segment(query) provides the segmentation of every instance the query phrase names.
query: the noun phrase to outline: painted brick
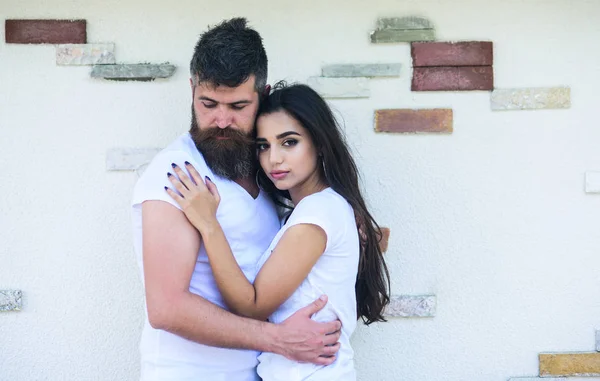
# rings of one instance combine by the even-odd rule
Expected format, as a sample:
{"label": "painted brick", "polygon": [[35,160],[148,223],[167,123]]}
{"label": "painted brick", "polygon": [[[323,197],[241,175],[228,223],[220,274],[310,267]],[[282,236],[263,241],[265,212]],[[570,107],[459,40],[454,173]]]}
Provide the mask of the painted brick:
{"label": "painted brick", "polygon": [[128,170],[137,171],[152,160],[155,155],[162,149],[158,148],[113,148],[108,151],[106,157],[106,170],[111,171],[121,171]]}
{"label": "painted brick", "polygon": [[70,44],[58,45],[56,48],[56,65],[83,65],[106,64],[115,64],[114,45],[113,43],[107,43],[105,44]]}
{"label": "painted brick", "polygon": [[589,353],[563,353],[539,354],[539,375],[543,377],[550,376],[581,376],[585,377],[596,376],[600,376],[600,353],[595,352]]}
{"label": "painted brick", "polygon": [[600,352],[600,330],[596,330],[596,351]]}
{"label": "painted brick", "polygon": [[491,109],[496,111],[503,110],[522,110],[545,109],[565,109],[571,107],[570,91],[570,87],[555,87],[551,88],[532,88],[510,89],[495,89],[491,94]]}
{"label": "painted brick", "polygon": [[463,91],[486,90],[493,90],[493,68],[490,66],[477,66],[473,67],[421,67],[413,69],[412,87],[412,91]]}
{"label": "painted brick", "polygon": [[600,172],[586,172],[585,177],[585,189],[586,193],[600,193]]}
{"label": "painted brick", "polygon": [[167,78],[172,76],[175,70],[175,66],[170,64],[119,64],[115,65],[96,65],[92,67],[91,78],[102,78],[110,80],[125,81],[151,81],[157,78]]}
{"label": "painted brick", "polygon": [[436,296],[434,295],[413,296],[409,295],[401,295],[397,296],[391,296],[390,303],[385,309],[384,314],[387,317],[434,317],[436,313]]}
{"label": "painted brick", "polygon": [[380,228],[382,235],[380,243],[379,241],[379,246],[382,253],[385,253],[388,249],[388,243],[390,235],[390,229],[386,227],[382,227]]}
{"label": "painted brick", "polygon": [[563,377],[513,377],[508,379],[508,381],[600,381],[600,377],[571,377],[567,378]]}
{"label": "painted brick", "polygon": [[0,311],[17,311],[21,310],[22,306],[22,290],[0,290]]}
{"label": "painted brick", "polygon": [[431,29],[400,30],[392,29],[384,29],[380,30],[371,31],[370,38],[372,43],[399,43],[404,42],[427,41],[431,41],[435,40],[435,30]]}
{"label": "painted brick", "polygon": [[310,77],[306,83],[325,98],[364,98],[370,96],[369,82],[367,78],[360,77],[352,78],[339,78],[317,77]]}
{"label": "painted brick", "polygon": [[400,75],[401,64],[397,63],[398,64],[345,64],[329,65],[322,68],[322,77],[391,77]]}
{"label": "painted brick", "polygon": [[452,133],[453,129],[453,111],[450,109],[420,109],[416,110],[408,109],[383,109],[375,111],[375,131],[380,132],[407,133]]}
{"label": "painted brick", "polygon": [[427,19],[421,17],[410,16],[408,17],[401,17],[383,18],[379,18],[377,22],[377,29],[380,30],[386,29],[409,30],[434,29],[434,25]]}
{"label": "painted brick", "polygon": [[459,42],[455,43],[447,42],[415,42],[411,44],[411,54],[413,61],[413,67],[463,66],[489,66],[493,65],[493,42],[477,41],[475,42]]}
{"label": "painted brick", "polygon": [[86,44],[86,20],[29,20],[13,19],[11,20],[5,20],[5,39],[6,43],[21,44]]}

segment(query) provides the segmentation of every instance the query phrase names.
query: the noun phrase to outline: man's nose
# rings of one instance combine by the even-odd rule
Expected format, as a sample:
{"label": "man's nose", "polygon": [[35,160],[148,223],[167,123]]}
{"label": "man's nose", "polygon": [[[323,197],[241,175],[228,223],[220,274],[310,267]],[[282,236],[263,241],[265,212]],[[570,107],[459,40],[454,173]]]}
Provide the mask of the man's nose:
{"label": "man's nose", "polygon": [[232,117],[231,113],[227,110],[222,108],[219,108],[216,112],[216,116],[215,120],[217,127],[218,127],[222,129],[229,127],[232,123]]}

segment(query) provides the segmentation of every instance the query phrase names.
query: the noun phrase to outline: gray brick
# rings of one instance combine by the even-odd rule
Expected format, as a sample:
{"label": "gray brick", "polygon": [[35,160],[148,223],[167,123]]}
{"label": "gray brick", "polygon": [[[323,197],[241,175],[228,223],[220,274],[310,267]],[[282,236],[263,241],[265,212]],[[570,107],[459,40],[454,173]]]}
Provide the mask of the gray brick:
{"label": "gray brick", "polygon": [[491,109],[496,111],[503,110],[523,110],[546,109],[561,109],[570,108],[571,104],[569,87],[553,87],[549,88],[532,88],[510,89],[495,89],[491,94]]}
{"label": "gray brick", "polygon": [[391,77],[400,76],[401,64],[397,63],[395,64],[343,64],[329,65],[322,68],[322,77]]}
{"label": "gray brick", "polygon": [[107,64],[115,64],[114,43],[107,43],[105,44],[65,44],[56,46],[56,65],[84,65]]}
{"label": "gray brick", "polygon": [[397,296],[392,296],[390,303],[386,308],[384,315],[387,317],[433,317],[436,313],[436,295],[423,295],[419,296],[407,295],[399,295]]}
{"label": "gray brick", "polygon": [[435,40],[435,31],[432,29],[410,30],[383,29],[371,32],[370,37],[372,43],[397,43],[406,42],[429,41]]}
{"label": "gray brick", "polygon": [[0,290],[0,311],[20,311],[22,307],[22,290]]}
{"label": "gray brick", "polygon": [[596,338],[595,336],[596,342],[596,351],[600,352],[600,330],[596,330]]}
{"label": "gray brick", "polygon": [[325,98],[365,98],[370,96],[369,80],[363,77],[347,78],[310,77],[306,83]]}
{"label": "gray brick", "polygon": [[131,81],[151,81],[157,78],[167,78],[172,76],[175,70],[175,66],[170,64],[118,64],[116,65],[95,65],[92,70],[91,75],[92,78],[102,78],[110,80]]}
{"label": "gray brick", "polygon": [[150,162],[155,155],[160,152],[161,148],[113,148],[108,151],[106,157],[106,170],[111,171],[138,171],[146,164]]}
{"label": "gray brick", "polygon": [[428,20],[421,17],[408,16],[410,17],[401,17],[383,18],[379,18],[377,22],[377,29],[380,30],[387,29],[410,30],[434,29],[433,24]]}

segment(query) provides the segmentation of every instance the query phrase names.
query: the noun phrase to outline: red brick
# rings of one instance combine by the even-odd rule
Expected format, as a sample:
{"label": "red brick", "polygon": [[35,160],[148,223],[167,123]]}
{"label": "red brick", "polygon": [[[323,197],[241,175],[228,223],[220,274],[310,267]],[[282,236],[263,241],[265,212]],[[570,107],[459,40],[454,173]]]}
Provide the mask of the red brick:
{"label": "red brick", "polygon": [[451,109],[422,109],[418,110],[406,109],[385,109],[385,110],[375,110],[375,131],[380,132],[409,133],[452,133],[453,129],[453,113]]}
{"label": "red brick", "polygon": [[381,241],[379,242],[379,246],[382,253],[386,252],[388,248],[388,243],[390,235],[390,229],[386,227],[381,227],[380,230],[382,234]]}
{"label": "red brick", "polygon": [[451,66],[489,66],[493,65],[493,42],[477,41],[475,42],[459,42],[455,43],[441,42],[415,42],[411,44],[411,54],[413,61],[413,67],[428,67]]}
{"label": "red brick", "polygon": [[86,37],[86,20],[5,20],[5,39],[6,43],[24,44],[82,44],[87,42]]}
{"label": "red brick", "polygon": [[485,90],[493,90],[493,68],[490,66],[474,66],[472,67],[435,67],[413,68],[412,91],[462,91]]}

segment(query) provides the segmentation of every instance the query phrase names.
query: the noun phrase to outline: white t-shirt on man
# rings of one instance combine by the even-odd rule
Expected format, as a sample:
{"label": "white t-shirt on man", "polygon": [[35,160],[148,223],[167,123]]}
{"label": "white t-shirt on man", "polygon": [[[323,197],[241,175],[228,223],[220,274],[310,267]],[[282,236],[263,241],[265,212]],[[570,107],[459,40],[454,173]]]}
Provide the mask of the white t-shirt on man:
{"label": "white t-shirt on man", "polygon": [[356,377],[353,359],[353,353],[349,339],[357,324],[357,311],[355,291],[355,285],[358,268],[360,244],[354,213],[352,208],[344,198],[330,188],[310,195],[300,201],[263,256],[259,259],[258,268],[262,267],[287,229],[298,224],[312,224],[321,227],[327,235],[326,249],[297,290],[270,316],[269,321],[279,324],[298,310],[311,303],[323,294],[328,295],[328,302],[325,308],[313,315],[313,321],[328,322],[339,319],[342,324],[340,341],[341,347],[335,362],[328,366],[320,366],[307,363],[299,363],[273,353],[262,353],[259,357],[258,373],[264,381],[330,381],[334,380],[345,381],[354,381]]}
{"label": "white t-shirt on man", "polygon": [[[167,172],[174,173],[170,163],[174,163],[185,170],[184,161],[190,162],[202,176],[209,176],[218,188],[221,198],[217,213],[217,217],[239,265],[249,281],[253,282],[257,272],[256,263],[267,248],[280,227],[280,223],[273,202],[262,190],[256,199],[235,182],[216,176],[210,169],[188,133],[177,139],[155,157],[136,184],[132,202],[132,214],[135,252],[143,278],[142,223],[141,205],[144,201],[155,200],[167,202],[177,208],[181,209],[173,199],[166,193],[164,186],[173,187],[167,177]],[[141,356],[141,381],[185,381],[189,380],[232,381],[257,381],[256,369],[258,352],[254,351],[218,348],[200,344],[162,330],[158,330],[151,327],[146,313],[140,346]],[[225,304],[215,282],[204,245],[201,246],[188,290],[225,309]],[[178,252],[166,254],[176,256]]]}

